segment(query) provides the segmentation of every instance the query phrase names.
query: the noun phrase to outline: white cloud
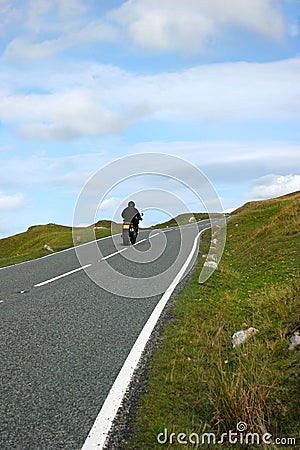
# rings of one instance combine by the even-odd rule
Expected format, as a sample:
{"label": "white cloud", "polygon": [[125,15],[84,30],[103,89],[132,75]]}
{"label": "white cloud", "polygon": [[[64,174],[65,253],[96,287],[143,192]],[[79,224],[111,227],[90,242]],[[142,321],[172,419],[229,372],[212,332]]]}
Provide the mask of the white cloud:
{"label": "white cloud", "polygon": [[91,22],[91,23],[79,30],[72,30],[65,33],[61,33],[58,38],[41,40],[34,41],[32,37],[23,36],[13,39],[7,46],[4,53],[4,58],[22,60],[30,60],[48,58],[58,53],[76,46],[89,43],[102,42],[108,42],[115,41],[118,35],[116,30],[111,26],[101,21]]}
{"label": "white cloud", "polygon": [[275,0],[222,0],[187,0],[183,1],[177,0],[129,0],[116,10],[111,13],[110,17],[118,22],[123,26],[131,40],[138,46],[160,51],[179,50],[188,52],[201,50],[208,45],[209,41],[214,39],[229,26],[239,27],[272,39],[281,39],[285,32],[285,25],[283,17],[278,7],[279,2]]}
{"label": "white cloud", "polygon": [[67,24],[70,23],[77,18],[81,18],[88,10],[87,6],[80,0],[29,0],[17,6],[23,11],[23,19],[25,22],[25,27],[30,31],[35,33],[42,31],[51,31],[61,29],[66,26],[66,22],[68,20]]}
{"label": "white cloud", "polygon": [[12,123],[23,136],[30,139],[53,140],[71,140],[81,136],[87,136],[113,134],[121,131],[127,127],[132,121],[137,119],[135,111],[130,111],[130,104],[127,111],[124,115],[105,106],[101,92],[94,91],[86,89],[74,89],[68,92],[60,92],[53,94],[9,95],[3,98],[0,108],[0,118],[5,121]]}
{"label": "white cloud", "polygon": [[11,36],[18,34],[24,35],[28,33],[33,36],[37,36],[39,33],[58,32],[65,30],[71,24],[75,25],[75,18],[81,18],[87,10],[86,6],[79,0],[26,0],[22,1],[0,0],[0,17],[1,25],[0,34]]}
{"label": "white cloud", "polygon": [[283,195],[300,190],[300,175],[295,174],[283,175],[277,175],[271,174],[262,177],[256,180],[253,190],[249,193],[247,195],[248,198],[254,198],[258,199],[271,198]]}
{"label": "white cloud", "polygon": [[295,35],[295,25],[287,25],[279,8],[279,0],[208,0],[130,0],[122,3],[118,9],[112,10],[106,16],[102,12],[102,18],[94,20],[94,17],[100,17],[98,6],[78,0],[29,0],[22,2],[10,2],[6,0],[0,0],[0,15],[2,31],[12,38],[4,52],[6,58],[31,60],[45,58],[79,45],[90,43],[126,41],[122,30],[129,39],[129,44],[157,51],[179,51],[189,53],[196,53],[204,50],[214,42],[221,39],[228,29],[240,28],[270,39],[280,40],[286,32]]}
{"label": "white cloud", "polygon": [[119,205],[120,203],[120,198],[115,197],[111,197],[111,198],[104,199],[99,205],[99,211],[106,211]]}
{"label": "white cloud", "polygon": [[6,48],[4,54],[4,58],[21,60],[24,59],[29,60],[47,58],[58,53],[76,46],[79,45],[98,42],[108,42],[115,41],[117,37],[117,31],[109,25],[102,22],[93,22],[80,30],[73,31],[62,35],[55,39],[46,39],[41,42],[36,42],[30,37],[19,37],[11,41]]}
{"label": "white cloud", "polygon": [[179,157],[183,157],[191,161],[195,164],[201,164],[214,166],[218,164],[223,165],[231,165],[238,164],[248,166],[251,162],[256,161],[258,165],[265,165],[265,161],[271,163],[276,160],[282,166],[291,168],[300,163],[300,145],[296,143],[283,142],[277,141],[239,141],[221,140],[219,141],[195,141],[191,142],[181,141],[162,142],[156,141],[144,142],[137,144],[133,147],[133,151],[137,153],[152,152],[164,153],[177,155]]}
{"label": "white cloud", "polygon": [[[79,16],[83,14],[87,11],[87,3],[81,0],[43,0],[49,3],[50,5],[57,4],[57,6],[60,17],[64,18],[72,16]],[[32,2],[33,8],[36,3],[37,3],[36,0],[32,0]]]}
{"label": "white cloud", "polygon": [[22,193],[18,193],[14,195],[8,195],[0,191],[0,212],[2,212],[14,210],[20,208],[24,203],[24,196]]}
{"label": "white cloud", "polygon": [[46,157],[43,153],[29,156],[21,156],[15,157],[1,161],[0,168],[0,191],[10,191],[39,192],[40,185],[44,190],[51,189],[59,189],[61,193],[64,189],[69,191],[73,189],[76,193],[83,186],[95,171],[111,161],[112,157],[99,152],[91,153],[86,152],[81,154],[76,154],[69,156]]}
{"label": "white cloud", "polygon": [[[40,77],[38,88],[54,92],[40,94],[36,93],[28,94],[13,93],[22,90],[22,80],[17,76],[16,87],[10,85],[7,73],[2,76],[2,87],[0,110],[0,120],[13,126],[27,138],[51,140],[69,140],[82,136],[91,136],[120,133],[132,124],[147,120],[153,120],[202,123],[209,122],[274,119],[298,119],[300,115],[300,85],[299,81],[300,65],[300,58],[268,63],[247,63],[243,62],[202,65],[180,72],[163,73],[158,75],[142,76],[120,70],[116,67],[94,64],[84,68],[74,65],[64,68],[51,82],[42,69],[34,72],[33,79]],[[31,77],[29,68],[23,82],[24,90],[28,90],[27,76]],[[10,71],[11,78],[14,79],[14,72]]]}
{"label": "white cloud", "polygon": [[137,100],[142,101],[153,111],[152,117],[156,119],[187,121],[193,120],[208,121],[274,118],[286,118],[299,117],[300,110],[299,103],[300,85],[299,81],[300,59],[296,59],[269,63],[247,63],[243,62],[206,65],[196,67],[182,72],[166,73],[154,76],[136,78],[116,90],[116,97],[123,98],[130,95],[131,101]]}
{"label": "white cloud", "polygon": [[[0,16],[7,25],[6,30],[7,37],[12,36],[12,40],[7,45],[4,51],[4,59],[23,60],[29,60],[45,59],[61,52],[83,44],[90,44],[94,43],[115,41],[118,36],[118,31],[115,27],[100,19],[95,19],[89,13],[89,8],[79,0],[30,0],[13,7],[6,5],[1,14],[1,2],[0,5]],[[10,32],[9,25],[14,31]]]}
{"label": "white cloud", "polygon": [[132,150],[137,153],[150,152],[155,152],[175,155],[181,157],[197,165],[211,181],[214,185],[236,187],[245,183],[248,185],[255,179],[268,173],[281,173],[285,175],[292,173],[295,167],[300,165],[300,145],[296,143],[265,141],[209,141],[207,142],[146,142],[135,145]]}
{"label": "white cloud", "polygon": [[[226,185],[236,186],[242,183],[250,184],[252,180],[269,173],[279,173],[286,175],[293,172],[295,166],[300,165],[300,149],[298,144],[266,142],[261,141],[245,142],[216,141],[212,142],[186,142],[147,142],[128,148],[122,146],[119,150],[121,155],[159,152],[158,153],[169,154],[183,158],[200,168],[210,179],[212,183]],[[84,153],[58,157],[47,157],[42,154],[20,157],[14,157],[2,161],[0,167],[0,190],[21,191],[27,192],[37,190],[38,186],[42,185],[44,189],[58,189],[62,192],[71,191],[77,192],[89,179],[95,172],[116,159],[116,153],[111,154],[111,149],[107,147],[107,152]],[[140,178],[139,184],[136,179],[134,183],[139,189],[151,187],[154,181],[149,176]],[[141,164],[135,167],[135,173],[144,173],[147,168],[141,158]],[[123,186],[114,188],[117,193],[114,197],[122,196]],[[116,175],[116,179],[113,183],[123,178],[122,174],[127,168],[126,164],[122,173]],[[133,180],[129,179],[126,185],[129,191],[133,184]],[[93,188],[100,194],[102,187],[99,183]],[[165,183],[163,178],[161,187],[165,188],[169,184],[169,180]],[[105,187],[110,180],[101,179]],[[168,168],[160,167],[163,173]]]}

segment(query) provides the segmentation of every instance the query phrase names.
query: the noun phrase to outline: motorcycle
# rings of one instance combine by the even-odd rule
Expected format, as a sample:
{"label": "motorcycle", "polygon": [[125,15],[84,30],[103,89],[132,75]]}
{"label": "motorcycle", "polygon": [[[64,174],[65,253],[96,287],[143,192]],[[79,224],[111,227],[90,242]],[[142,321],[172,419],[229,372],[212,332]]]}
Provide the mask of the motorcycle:
{"label": "motorcycle", "polygon": [[[123,221],[122,230],[123,245],[130,245],[130,242],[133,246],[135,244],[137,239],[138,233],[138,225],[135,225],[131,222]],[[140,215],[143,216],[143,213]]]}

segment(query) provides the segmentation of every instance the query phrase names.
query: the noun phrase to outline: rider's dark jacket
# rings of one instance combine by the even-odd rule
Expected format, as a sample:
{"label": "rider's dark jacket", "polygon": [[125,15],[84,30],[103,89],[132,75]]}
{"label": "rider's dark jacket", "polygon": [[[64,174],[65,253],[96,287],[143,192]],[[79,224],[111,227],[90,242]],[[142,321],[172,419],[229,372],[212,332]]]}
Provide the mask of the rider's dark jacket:
{"label": "rider's dark jacket", "polygon": [[139,212],[136,208],[132,206],[128,206],[123,210],[122,214],[121,214],[124,220],[125,221],[134,223],[134,225],[138,224],[141,219],[142,221],[142,218]]}

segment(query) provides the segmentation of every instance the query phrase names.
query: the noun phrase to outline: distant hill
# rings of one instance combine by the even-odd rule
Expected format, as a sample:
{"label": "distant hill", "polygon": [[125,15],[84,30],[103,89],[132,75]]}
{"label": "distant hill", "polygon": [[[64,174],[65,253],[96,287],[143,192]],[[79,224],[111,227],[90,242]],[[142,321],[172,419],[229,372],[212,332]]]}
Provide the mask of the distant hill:
{"label": "distant hill", "polygon": [[251,209],[254,209],[261,206],[274,204],[279,202],[281,203],[285,201],[299,201],[300,197],[300,191],[296,191],[296,192],[291,193],[278,197],[277,197],[270,199],[258,201],[251,201],[246,203],[242,206],[233,211],[232,214],[238,214],[241,212],[245,212]]}
{"label": "distant hill", "polygon": [[[71,227],[50,223],[45,225],[36,225],[29,227],[27,231],[0,240],[0,267],[14,264],[41,257],[52,252],[44,248],[47,244],[54,252],[66,249],[73,246],[72,231]],[[77,228],[80,239],[80,243],[84,243],[86,238],[87,232],[89,230],[88,236],[95,236],[91,231],[96,226],[95,234],[97,239],[107,236],[111,234],[111,221],[103,220],[89,227],[83,228]]]}
{"label": "distant hill", "polygon": [[206,219],[210,218],[208,217],[210,216],[206,213],[184,213],[186,214],[181,214],[170,220],[156,225],[151,227],[151,229],[164,228],[177,226],[181,225],[185,225],[195,220],[198,221]]}

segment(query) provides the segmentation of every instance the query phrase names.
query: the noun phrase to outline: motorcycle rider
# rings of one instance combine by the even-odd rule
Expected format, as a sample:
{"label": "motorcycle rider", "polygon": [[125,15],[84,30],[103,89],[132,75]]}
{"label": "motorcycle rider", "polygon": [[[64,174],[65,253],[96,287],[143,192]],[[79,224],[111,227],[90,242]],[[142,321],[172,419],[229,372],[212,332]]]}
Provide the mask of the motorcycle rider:
{"label": "motorcycle rider", "polygon": [[137,233],[138,233],[138,229],[139,221],[143,220],[140,213],[136,207],[135,209],[135,204],[133,201],[129,201],[128,206],[123,210],[121,215],[124,221],[127,222],[133,223],[134,228],[136,232]]}

